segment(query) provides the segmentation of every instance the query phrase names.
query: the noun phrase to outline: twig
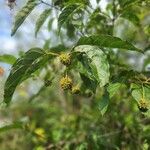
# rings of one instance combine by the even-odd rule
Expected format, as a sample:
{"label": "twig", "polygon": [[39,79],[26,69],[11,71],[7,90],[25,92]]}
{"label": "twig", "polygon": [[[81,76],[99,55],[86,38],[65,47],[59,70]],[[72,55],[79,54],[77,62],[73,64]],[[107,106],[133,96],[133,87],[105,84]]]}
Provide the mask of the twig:
{"label": "twig", "polygon": [[59,8],[46,2],[42,0],[40,0],[40,2],[46,5],[54,8],[58,10],[61,10]]}

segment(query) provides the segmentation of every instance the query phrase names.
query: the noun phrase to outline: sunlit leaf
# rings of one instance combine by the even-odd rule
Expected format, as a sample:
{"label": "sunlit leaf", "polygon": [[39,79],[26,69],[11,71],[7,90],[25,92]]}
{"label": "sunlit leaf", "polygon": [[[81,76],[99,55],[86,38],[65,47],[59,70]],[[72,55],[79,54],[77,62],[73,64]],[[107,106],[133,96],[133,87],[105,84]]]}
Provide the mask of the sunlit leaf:
{"label": "sunlit leaf", "polygon": [[51,12],[51,9],[47,9],[42,12],[42,13],[39,17],[36,23],[35,32],[35,36],[37,36],[37,34],[44,23],[49,16]]}
{"label": "sunlit leaf", "polygon": [[0,55],[0,62],[5,62],[3,63],[12,64],[10,65],[14,64],[15,60],[16,62],[16,57],[12,55],[6,54],[2,55]]}
{"label": "sunlit leaf", "polygon": [[125,87],[125,84],[117,82],[118,83],[110,83],[107,89],[109,93],[110,98],[111,98],[119,91],[121,87]]}
{"label": "sunlit leaf", "polygon": [[23,123],[21,122],[14,122],[14,123],[0,127],[0,133],[3,132],[10,131],[8,130],[15,129],[22,129],[23,127]]}
{"label": "sunlit leaf", "polygon": [[37,1],[39,0],[28,0],[28,1],[24,7],[18,12],[15,18],[14,24],[12,29],[11,36],[13,36],[21,25],[25,20],[27,17],[32,11],[39,2]]}
{"label": "sunlit leaf", "polygon": [[133,83],[131,85],[131,90],[133,98],[138,102],[139,101],[143,98],[150,101],[150,86],[148,85],[143,85],[143,88],[142,85]]}
{"label": "sunlit leaf", "polygon": [[81,8],[84,6],[78,3],[74,4],[76,3],[72,4],[71,4],[65,7],[59,16],[58,20],[58,24],[59,28],[60,29],[63,24],[67,22],[70,18],[70,16],[71,18],[73,14]]}
{"label": "sunlit leaf", "polygon": [[83,46],[78,46],[74,49],[76,53],[77,52],[81,53],[82,54],[80,55],[85,54],[87,58],[87,61],[83,63],[83,59],[78,60],[84,65],[84,71],[80,72],[82,73],[86,76],[92,79],[94,78],[99,84],[100,86],[104,86],[105,84],[109,82],[109,74],[110,76],[109,70],[109,66],[106,56],[102,50],[96,46],[82,45]]}

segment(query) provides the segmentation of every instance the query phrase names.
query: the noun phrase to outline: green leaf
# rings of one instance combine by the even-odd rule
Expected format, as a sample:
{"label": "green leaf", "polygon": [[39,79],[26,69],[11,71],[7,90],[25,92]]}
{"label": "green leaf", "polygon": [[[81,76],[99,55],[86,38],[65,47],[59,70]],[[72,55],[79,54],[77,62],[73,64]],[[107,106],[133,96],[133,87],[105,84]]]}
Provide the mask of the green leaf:
{"label": "green leaf", "polygon": [[138,1],[139,0],[119,0],[120,5],[123,7],[129,7],[129,5],[130,5]]}
{"label": "green leaf", "polygon": [[124,18],[128,20],[134,24],[134,25],[139,26],[140,24],[140,20],[136,14],[135,15],[135,11],[132,11],[128,9],[122,13],[120,17]]}
{"label": "green leaf", "polygon": [[98,3],[102,0],[96,0],[97,4]]}
{"label": "green leaf", "polygon": [[143,98],[150,101],[150,86],[148,85],[143,85],[143,87],[142,89],[142,85],[133,83],[131,85],[131,90],[133,98],[137,101],[137,102]]}
{"label": "green leaf", "polygon": [[65,7],[59,16],[58,20],[58,24],[59,28],[60,29],[63,24],[67,22],[70,18],[70,16],[71,18],[73,14],[77,12],[77,11],[83,7],[83,5],[79,3],[74,4],[76,3],[72,4],[71,4]]}
{"label": "green leaf", "polygon": [[83,67],[82,67],[84,70],[79,69],[79,72],[83,74],[89,78],[92,79],[96,80],[99,84],[101,86],[102,86],[106,85],[109,81],[109,77],[110,75],[109,70],[109,66],[106,55],[104,53],[100,48],[96,46],[82,45],[83,46],[79,46],[75,47],[74,51],[80,53],[81,55],[85,55],[87,57],[86,62],[83,63],[83,59],[78,60],[82,63]]}
{"label": "green leaf", "polygon": [[57,53],[66,51],[68,48],[63,45],[60,44],[54,47],[51,47],[49,50],[52,52],[56,52]]}
{"label": "green leaf", "polygon": [[150,50],[150,43],[144,50],[145,52]]}
{"label": "green leaf", "polygon": [[40,61],[37,61],[45,58],[45,53],[42,49],[38,48],[33,48],[31,49],[25,53],[25,55],[18,59],[17,60],[12,67],[12,69],[9,75],[5,84],[4,93],[4,101],[7,105],[10,102],[14,92],[18,84],[19,84],[25,79],[26,79],[34,72],[38,69],[39,69],[40,65],[37,65],[35,66],[36,63]]}
{"label": "green leaf", "polygon": [[35,36],[37,36],[37,34],[46,20],[49,16],[51,12],[51,9],[47,9],[43,11],[39,17],[36,23],[35,32]]}
{"label": "green leaf", "polygon": [[2,55],[0,55],[0,62],[5,62],[3,63],[12,64],[10,65],[14,64],[15,60],[16,62],[16,57],[12,55],[6,54]]}
{"label": "green leaf", "polygon": [[3,132],[5,132],[12,129],[22,129],[23,127],[23,123],[21,122],[15,122],[9,125],[6,125],[2,127],[0,127],[0,133]]}
{"label": "green leaf", "polygon": [[97,82],[89,79],[89,78],[84,75],[85,74],[80,73],[81,78],[84,83],[85,87],[90,90],[94,92],[95,93],[96,92]]}
{"label": "green leaf", "polygon": [[81,55],[77,56],[77,60],[78,59],[75,65],[74,64],[74,69],[78,71],[79,72],[81,72],[79,73],[85,76],[91,80],[92,81],[96,81],[95,76],[93,74],[92,69],[90,65],[90,59],[89,61],[88,56],[80,54]]}
{"label": "green leaf", "polygon": [[147,69],[146,66],[147,68],[150,64],[150,54],[148,57],[147,55],[147,59],[146,57],[143,64],[143,69],[147,70],[145,69]]}
{"label": "green leaf", "polygon": [[13,36],[21,25],[25,20],[27,17],[32,11],[39,2],[36,0],[28,0],[28,1],[24,7],[18,12],[15,18],[15,21],[12,29],[11,36]]}
{"label": "green leaf", "polygon": [[109,93],[110,98],[112,98],[118,91],[121,87],[125,87],[125,84],[117,82],[118,83],[110,83],[108,87],[107,86],[107,90]]}
{"label": "green leaf", "polygon": [[78,42],[77,45],[94,45],[102,47],[115,48],[124,49],[136,51],[142,52],[141,50],[135,47],[130,43],[126,41],[121,40],[120,38],[108,35],[92,35],[94,36],[85,37],[81,37]]}
{"label": "green leaf", "polygon": [[109,94],[105,89],[105,92],[103,96],[100,100],[98,105],[99,107],[99,109],[102,115],[103,116],[107,110],[109,103]]}

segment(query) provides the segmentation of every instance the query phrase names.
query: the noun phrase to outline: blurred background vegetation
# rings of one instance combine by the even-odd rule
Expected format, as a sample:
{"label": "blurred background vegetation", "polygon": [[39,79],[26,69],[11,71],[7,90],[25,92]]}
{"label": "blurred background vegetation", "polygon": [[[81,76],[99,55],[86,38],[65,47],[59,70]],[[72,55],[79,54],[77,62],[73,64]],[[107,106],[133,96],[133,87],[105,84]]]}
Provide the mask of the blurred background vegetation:
{"label": "blurred background vegetation", "polygon": [[[123,88],[110,100],[107,112],[103,116],[99,110],[99,105],[103,89],[98,87],[96,97],[89,91],[84,95],[73,96],[69,93],[64,93],[59,87],[59,79],[61,71],[58,73],[58,77],[49,86],[45,86],[45,71],[47,68],[42,69],[25,82],[18,87],[13,98],[13,101],[9,107],[5,107],[2,103],[0,109],[0,150],[63,150],[104,150],[150,150],[150,117],[149,113],[145,114],[141,113],[132,97]],[[128,0],[123,1],[119,0],[114,2],[113,0],[91,0],[91,15],[88,24],[84,25],[84,20],[86,20],[86,15],[78,19],[77,22],[68,23],[62,30],[60,37],[57,31],[57,19],[59,12],[53,8],[49,19],[48,19],[35,39],[34,34],[35,21],[42,10],[49,7],[45,5],[38,6],[31,14],[15,36],[11,38],[10,33],[12,25],[12,21],[16,12],[24,5],[25,1],[16,1],[17,4],[13,10],[9,10],[5,1],[0,0],[0,54],[12,54],[17,58],[31,47],[53,47],[57,46],[57,50],[65,48],[72,45],[82,34],[106,34],[110,34],[131,42],[140,48],[146,51],[145,55],[134,52],[114,51],[111,59],[132,69],[138,71],[149,71],[150,57],[149,49],[150,37],[150,4],[148,0],[137,3],[133,3]],[[57,60],[52,63],[52,67],[48,68],[49,72],[49,76],[54,77],[58,70],[63,70],[61,65]],[[5,71],[5,75],[1,81],[2,86],[9,72],[11,65],[4,63],[0,63]],[[112,23],[107,16],[119,15],[123,9],[126,11]],[[55,1],[55,5],[61,8],[60,4]],[[76,32],[75,26],[81,32]],[[78,80],[78,74],[75,79]],[[52,1],[46,1],[52,3]]]}

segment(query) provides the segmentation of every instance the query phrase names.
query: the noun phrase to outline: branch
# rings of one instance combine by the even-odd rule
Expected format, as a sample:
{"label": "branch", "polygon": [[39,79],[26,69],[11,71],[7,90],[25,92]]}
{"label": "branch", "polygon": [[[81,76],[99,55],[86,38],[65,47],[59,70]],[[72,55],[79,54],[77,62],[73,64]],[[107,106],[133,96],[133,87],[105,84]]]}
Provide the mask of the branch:
{"label": "branch", "polygon": [[42,0],[40,0],[41,3],[51,7],[56,9],[59,10],[61,10],[59,8],[46,2]]}

